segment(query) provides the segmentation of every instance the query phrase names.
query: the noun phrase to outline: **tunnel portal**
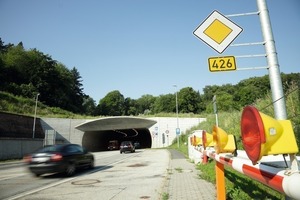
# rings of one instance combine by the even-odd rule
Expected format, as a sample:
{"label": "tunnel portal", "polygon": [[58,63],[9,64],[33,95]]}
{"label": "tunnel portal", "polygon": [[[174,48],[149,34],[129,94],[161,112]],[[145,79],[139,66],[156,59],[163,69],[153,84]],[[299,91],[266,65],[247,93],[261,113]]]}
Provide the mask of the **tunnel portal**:
{"label": "tunnel portal", "polygon": [[102,118],[80,124],[75,128],[84,132],[82,140],[82,146],[93,152],[100,151],[108,150],[109,141],[113,140],[117,140],[119,144],[123,141],[140,142],[140,148],[151,148],[152,142],[151,134],[149,130],[150,127],[157,123],[156,121],[142,118],[132,117],[123,117],[112,117]]}

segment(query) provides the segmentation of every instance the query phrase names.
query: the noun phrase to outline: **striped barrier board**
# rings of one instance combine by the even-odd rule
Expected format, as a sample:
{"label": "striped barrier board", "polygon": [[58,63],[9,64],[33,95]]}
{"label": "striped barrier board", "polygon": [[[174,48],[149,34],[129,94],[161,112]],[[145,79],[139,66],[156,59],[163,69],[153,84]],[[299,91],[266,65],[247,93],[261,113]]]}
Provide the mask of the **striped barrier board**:
{"label": "striped barrier board", "polygon": [[[238,150],[238,156],[234,157],[233,155],[228,153],[224,153],[216,154],[213,148],[204,150],[200,149],[201,153],[217,161],[218,162],[228,166],[239,172],[260,182],[264,184],[281,193],[284,193],[285,195],[294,199],[300,199],[300,188],[299,190],[300,182],[300,171],[293,171],[289,170],[287,165],[289,162],[289,158],[286,158],[286,163],[282,155],[272,156],[266,156],[261,159],[260,163],[253,165],[251,161],[246,155],[245,151]],[[297,159],[300,160],[299,156]]]}

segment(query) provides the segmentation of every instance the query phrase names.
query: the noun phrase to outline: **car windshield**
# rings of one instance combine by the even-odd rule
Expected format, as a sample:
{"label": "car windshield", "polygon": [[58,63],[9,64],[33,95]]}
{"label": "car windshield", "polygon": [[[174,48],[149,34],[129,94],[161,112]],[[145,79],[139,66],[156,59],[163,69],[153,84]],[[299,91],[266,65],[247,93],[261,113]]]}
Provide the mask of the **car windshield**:
{"label": "car windshield", "polygon": [[38,150],[37,152],[41,153],[46,152],[58,152],[64,147],[61,145],[54,145],[52,146],[47,146]]}
{"label": "car windshield", "polygon": [[121,144],[126,145],[130,145],[132,143],[128,142],[124,142]]}

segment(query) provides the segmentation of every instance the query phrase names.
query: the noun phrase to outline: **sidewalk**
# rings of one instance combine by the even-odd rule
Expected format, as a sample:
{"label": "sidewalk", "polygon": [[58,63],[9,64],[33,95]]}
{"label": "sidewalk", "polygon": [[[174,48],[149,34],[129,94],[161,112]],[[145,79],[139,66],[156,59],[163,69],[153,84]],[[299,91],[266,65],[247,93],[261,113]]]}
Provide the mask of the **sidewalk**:
{"label": "sidewalk", "polygon": [[191,200],[216,200],[216,192],[215,185],[199,178],[199,170],[197,170],[195,164],[190,162],[183,154],[175,150],[170,150],[170,162],[168,172],[168,176],[166,184],[165,183],[164,193],[169,195],[169,200],[182,200],[186,199]]}

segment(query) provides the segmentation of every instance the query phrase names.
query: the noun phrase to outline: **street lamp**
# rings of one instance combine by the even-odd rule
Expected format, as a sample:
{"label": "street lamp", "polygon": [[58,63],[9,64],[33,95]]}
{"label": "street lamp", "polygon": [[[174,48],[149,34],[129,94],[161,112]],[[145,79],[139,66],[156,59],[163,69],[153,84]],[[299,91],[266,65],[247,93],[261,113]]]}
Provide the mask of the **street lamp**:
{"label": "street lamp", "polygon": [[36,118],[37,107],[38,97],[40,95],[38,92],[36,96],[35,109],[34,117],[33,128],[33,139],[35,136],[35,132]]}
{"label": "street lamp", "polygon": [[178,100],[177,89],[177,85],[174,85],[172,86],[176,88],[176,94],[175,92],[176,100],[176,108],[177,122],[176,134],[177,138],[177,145],[179,149],[179,136],[180,132],[179,125],[178,110]]}

